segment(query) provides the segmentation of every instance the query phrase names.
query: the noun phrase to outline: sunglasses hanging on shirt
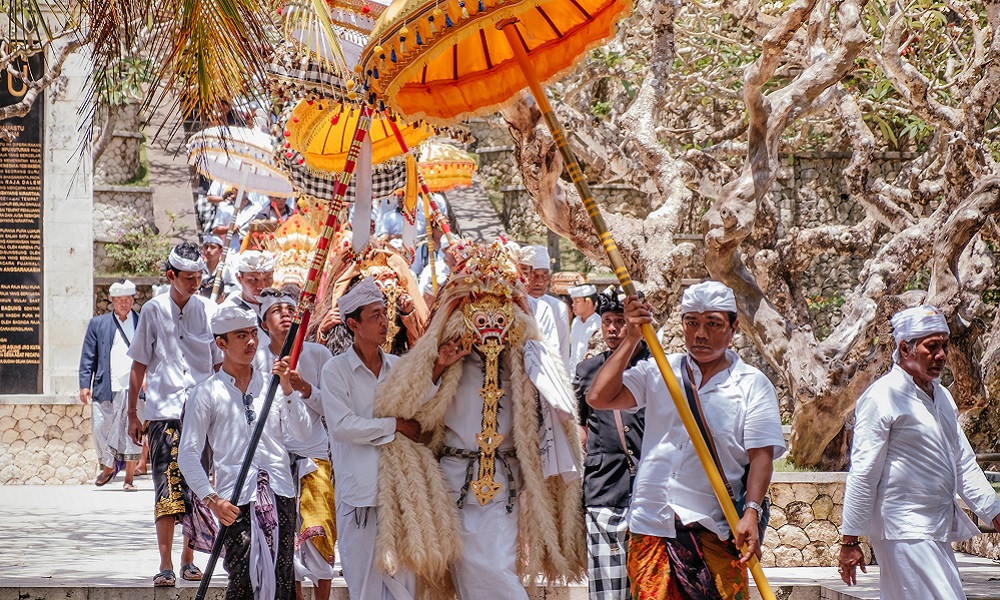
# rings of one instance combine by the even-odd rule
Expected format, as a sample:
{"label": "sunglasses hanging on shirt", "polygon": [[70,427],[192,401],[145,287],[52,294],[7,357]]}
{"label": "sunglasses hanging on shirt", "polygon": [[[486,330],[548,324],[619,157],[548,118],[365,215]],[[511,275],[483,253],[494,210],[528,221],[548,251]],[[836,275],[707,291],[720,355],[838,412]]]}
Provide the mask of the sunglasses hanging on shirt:
{"label": "sunglasses hanging on shirt", "polygon": [[252,405],[254,399],[252,394],[244,394],[242,398],[243,403],[245,407],[245,414],[247,421],[248,425],[252,425],[256,419],[256,415]]}

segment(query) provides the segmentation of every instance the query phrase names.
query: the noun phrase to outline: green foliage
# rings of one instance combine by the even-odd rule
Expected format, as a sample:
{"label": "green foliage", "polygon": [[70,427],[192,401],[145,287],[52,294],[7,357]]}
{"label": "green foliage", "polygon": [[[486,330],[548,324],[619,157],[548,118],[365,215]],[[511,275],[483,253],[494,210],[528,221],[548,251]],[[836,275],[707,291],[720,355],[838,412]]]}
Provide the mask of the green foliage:
{"label": "green foliage", "polygon": [[832,331],[832,318],[840,309],[845,304],[846,300],[839,291],[829,296],[817,295],[813,297],[807,297],[805,300],[808,309],[813,318],[814,325],[814,329],[817,339],[822,340],[829,336]]}
{"label": "green foliage", "polygon": [[154,62],[146,58],[134,57],[116,59],[105,69],[95,75],[95,84],[96,94],[100,104],[115,107],[124,106],[141,100],[144,96],[146,85],[154,80],[156,70]]}
{"label": "green foliage", "polygon": [[922,290],[926,290],[929,283],[930,275],[930,268],[925,268],[918,271],[914,276],[904,287],[904,291]]}
{"label": "green foliage", "polygon": [[774,461],[773,466],[773,470],[776,472],[815,472],[817,469],[796,466],[791,457],[792,456],[786,455]]}
{"label": "green foliage", "polygon": [[598,118],[605,119],[611,113],[612,107],[612,103],[609,101],[594,101],[590,107],[590,113]]}
{"label": "green foliage", "polygon": [[162,264],[169,252],[172,244],[168,236],[156,232],[148,223],[133,220],[123,223],[116,233],[116,242],[106,244],[107,256],[117,263],[117,271],[126,275],[156,275],[160,273]]}

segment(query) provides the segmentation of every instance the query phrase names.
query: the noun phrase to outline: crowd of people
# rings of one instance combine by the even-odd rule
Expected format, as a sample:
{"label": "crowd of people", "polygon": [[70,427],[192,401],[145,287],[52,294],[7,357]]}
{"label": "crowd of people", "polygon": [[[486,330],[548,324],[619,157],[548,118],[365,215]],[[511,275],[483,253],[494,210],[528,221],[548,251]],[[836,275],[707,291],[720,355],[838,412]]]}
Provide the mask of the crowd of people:
{"label": "crowd of people", "polygon": [[[112,312],[93,319],[84,344],[80,373],[81,401],[93,401],[94,440],[101,466],[95,485],[106,485],[124,460],[128,491],[146,445],[155,491],[154,519],[161,566],[153,585],[175,586],[174,526],[183,527],[179,577],[202,579],[193,551],[209,551],[220,524],[226,526],[224,566],[229,576],[226,598],[301,599],[303,581],[312,581],[317,598],[329,598],[338,557],[352,600],[434,598],[527,598],[526,584],[587,579],[592,600],[748,598],[747,562],[760,554],[773,461],[786,451],[775,388],[761,371],[743,361],[730,346],[739,327],[735,294],[721,282],[707,281],[685,288],[679,308],[686,351],[667,357],[742,515],[731,530],[639,328],[653,320],[653,308],[641,298],[583,283],[568,288],[569,303],[550,293],[551,263],[546,247],[435,237],[434,253],[376,239],[362,254],[336,243],[296,365],[280,352],[292,327],[304,280],[276,276],[272,253],[236,242],[227,260],[223,237],[234,229],[220,216],[199,246],[186,242],[173,247],[165,261],[166,288],[134,312],[135,286],[125,279],[110,287]],[[938,310],[921,306],[894,317],[895,366],[860,397],[845,505],[840,572],[849,584],[866,568],[858,536],[867,536],[879,558],[883,598],[964,598],[949,542],[977,533],[954,499],[959,496],[985,520],[1000,526],[1000,502],[978,467],[957,420],[956,405],[938,379],[947,354],[948,326]],[[254,428],[266,420],[243,488],[234,489]],[[271,202],[272,219],[288,218],[285,204]],[[270,412],[262,411],[269,386],[276,389]]]}

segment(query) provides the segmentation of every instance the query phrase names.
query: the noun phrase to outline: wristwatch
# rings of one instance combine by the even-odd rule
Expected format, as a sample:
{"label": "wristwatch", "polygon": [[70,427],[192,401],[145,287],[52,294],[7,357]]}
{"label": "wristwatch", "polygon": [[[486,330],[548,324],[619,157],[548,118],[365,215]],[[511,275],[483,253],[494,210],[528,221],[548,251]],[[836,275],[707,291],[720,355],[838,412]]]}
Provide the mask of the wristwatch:
{"label": "wristwatch", "polygon": [[757,519],[758,523],[761,521],[763,513],[763,507],[759,504],[755,502],[747,500],[744,504],[745,509],[749,508],[755,510],[757,514]]}

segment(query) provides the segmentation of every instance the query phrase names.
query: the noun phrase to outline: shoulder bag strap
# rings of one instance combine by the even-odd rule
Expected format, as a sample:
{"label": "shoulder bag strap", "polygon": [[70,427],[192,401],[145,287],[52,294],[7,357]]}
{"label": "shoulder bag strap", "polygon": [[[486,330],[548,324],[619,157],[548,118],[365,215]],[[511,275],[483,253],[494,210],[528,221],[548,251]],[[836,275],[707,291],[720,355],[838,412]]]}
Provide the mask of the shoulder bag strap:
{"label": "shoulder bag strap", "polygon": [[613,410],[613,414],[615,421],[619,440],[622,446],[630,474],[634,476],[636,473],[637,468],[633,456],[630,454],[624,433],[623,421],[620,410]]}
{"label": "shoulder bag strap", "polygon": [[[125,333],[123,328],[119,322],[116,315],[112,312],[112,320],[116,327],[118,331],[121,335],[125,343],[127,348],[130,347],[130,340]],[[131,314],[130,312],[129,318],[131,318]]]}
{"label": "shoulder bag strap", "polygon": [[693,375],[686,356],[682,356],[681,360],[683,387],[695,419],[704,438],[729,495],[735,501],[732,487],[721,464],[715,442],[703,413],[699,397],[693,382]]}

